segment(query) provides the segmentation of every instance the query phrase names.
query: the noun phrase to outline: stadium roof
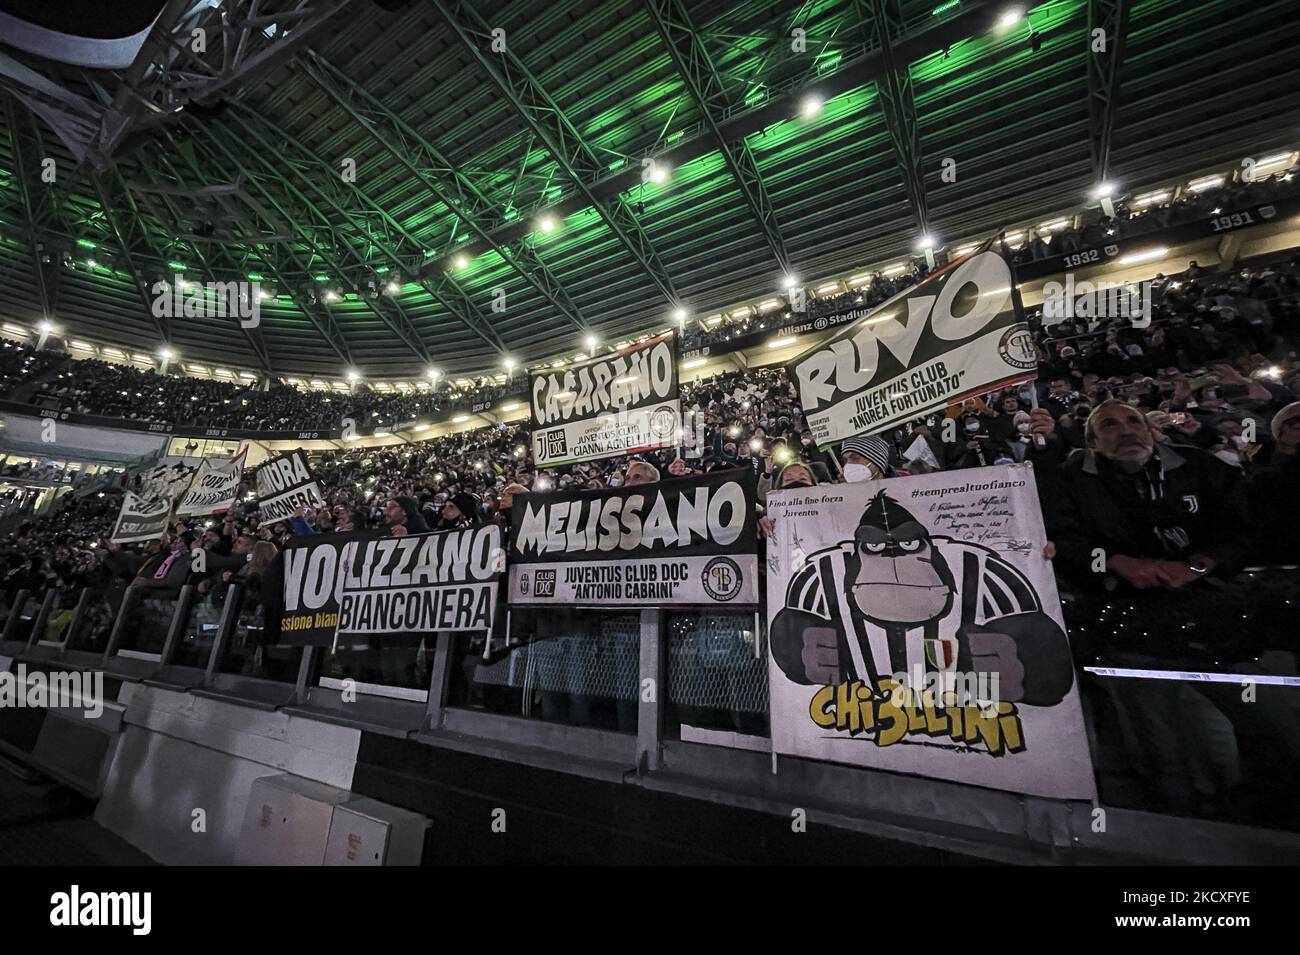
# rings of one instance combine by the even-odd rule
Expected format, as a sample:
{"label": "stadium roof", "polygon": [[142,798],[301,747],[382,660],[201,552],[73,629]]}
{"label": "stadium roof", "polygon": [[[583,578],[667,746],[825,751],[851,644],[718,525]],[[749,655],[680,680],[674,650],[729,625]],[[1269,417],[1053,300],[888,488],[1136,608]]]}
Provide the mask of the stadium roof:
{"label": "stadium roof", "polygon": [[[829,0],[798,2],[667,0],[505,2],[291,0],[76,2],[62,13],[100,38],[139,32],[163,9],[133,56],[99,46],[95,67],[58,61],[25,30],[0,29],[0,128],[0,317],[35,322],[48,315],[67,333],[150,353],[166,343],[188,358],[285,374],[419,377],[431,366],[450,374],[480,373],[581,352],[589,334],[605,342],[669,326],[676,307],[698,316],[779,289],[788,274],[806,283],[909,253],[923,233],[950,242],[1067,205],[1105,178],[1134,186],[1292,142],[1300,97],[1299,24],[1286,2],[1063,0],[1018,5],[1025,17],[1001,26],[1008,3],[973,0]],[[155,315],[153,286],[180,268],[189,281],[257,280],[268,293],[256,328],[231,319]],[[6,0],[2,9],[60,28],[47,4]],[[1091,52],[1101,28],[1107,52]]]}

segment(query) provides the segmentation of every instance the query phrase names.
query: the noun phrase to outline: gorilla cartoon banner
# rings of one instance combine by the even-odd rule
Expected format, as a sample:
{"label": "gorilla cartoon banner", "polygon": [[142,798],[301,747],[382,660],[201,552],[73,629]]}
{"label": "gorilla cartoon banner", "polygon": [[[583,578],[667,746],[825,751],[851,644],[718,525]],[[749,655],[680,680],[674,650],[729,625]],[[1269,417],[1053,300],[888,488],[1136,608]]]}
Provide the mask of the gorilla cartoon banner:
{"label": "gorilla cartoon banner", "polygon": [[1037,357],[1031,334],[1013,305],[1011,268],[1001,255],[986,248],[954,263],[899,294],[826,341],[793,359],[788,365],[815,441],[821,448],[853,436],[884,431],[978,393],[1037,377]]}
{"label": "gorilla cartoon banner", "polygon": [[1050,562],[1044,557],[1045,535],[1031,466],[1011,465],[862,483],[773,492],[766,503],[775,527],[767,558],[772,740],[779,753],[936,777],[959,782],[1057,798],[1094,798],[1095,785],[1070,654]]}

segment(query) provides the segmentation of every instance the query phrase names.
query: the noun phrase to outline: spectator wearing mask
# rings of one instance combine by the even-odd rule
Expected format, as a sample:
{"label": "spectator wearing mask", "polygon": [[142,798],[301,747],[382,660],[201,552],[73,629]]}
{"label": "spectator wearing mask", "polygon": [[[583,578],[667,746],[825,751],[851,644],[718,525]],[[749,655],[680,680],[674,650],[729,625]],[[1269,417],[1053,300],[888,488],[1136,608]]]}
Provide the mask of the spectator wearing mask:
{"label": "spectator wearing mask", "polygon": [[845,481],[849,483],[877,480],[893,476],[893,470],[890,464],[890,448],[885,440],[877,436],[857,436],[844,440],[840,449],[841,468]]}
{"label": "spectator wearing mask", "polygon": [[1055,466],[1064,459],[1064,447],[1055,433],[1056,427],[1051,415],[1044,409],[1038,408],[1031,411],[1017,411],[1011,418],[1012,430],[1006,437],[995,441],[996,449],[995,463],[1023,463],[1027,460],[1041,466]]}
{"label": "spectator wearing mask", "polygon": [[986,429],[984,417],[973,411],[965,411],[958,422],[958,434],[955,441],[944,445],[945,455],[944,464],[947,469],[982,467],[992,465],[997,458],[998,450],[993,438]]}

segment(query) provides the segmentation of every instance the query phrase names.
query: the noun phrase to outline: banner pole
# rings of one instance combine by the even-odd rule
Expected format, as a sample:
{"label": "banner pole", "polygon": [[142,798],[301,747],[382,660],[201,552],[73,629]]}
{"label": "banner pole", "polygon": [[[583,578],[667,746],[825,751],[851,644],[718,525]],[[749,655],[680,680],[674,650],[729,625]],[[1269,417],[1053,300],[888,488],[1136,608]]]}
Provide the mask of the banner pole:
{"label": "banner pole", "polygon": [[[1005,238],[1005,228],[1000,226],[998,230],[998,238],[1002,256],[1007,264],[1011,279],[1011,293],[1014,311],[1018,322],[1025,324],[1028,331],[1029,323],[1025,317],[1021,293],[1015,265],[1007,249]],[[1030,395],[1031,410],[1039,410],[1039,405],[1037,388],[1038,374],[1037,364],[1035,368],[1036,372]],[[1042,435],[1034,434],[1034,443],[1040,447],[1046,446],[1046,442]]]}

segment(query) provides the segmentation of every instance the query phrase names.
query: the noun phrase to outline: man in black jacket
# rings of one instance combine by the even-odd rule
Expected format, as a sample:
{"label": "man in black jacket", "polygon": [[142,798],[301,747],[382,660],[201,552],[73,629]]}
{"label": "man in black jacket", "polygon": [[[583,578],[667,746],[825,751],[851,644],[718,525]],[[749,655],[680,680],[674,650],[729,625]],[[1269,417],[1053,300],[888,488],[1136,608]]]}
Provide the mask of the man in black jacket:
{"label": "man in black jacket", "polygon": [[1102,402],[1088,418],[1085,433],[1087,449],[1071,457],[1063,466],[1044,509],[1049,535],[1056,545],[1056,570],[1081,589],[1115,588],[1117,580],[1136,589],[1179,589],[1210,576],[1230,577],[1245,561],[1247,523],[1238,473],[1203,452],[1188,447],[1176,450],[1155,441],[1148,421],[1139,409],[1115,399]]}

